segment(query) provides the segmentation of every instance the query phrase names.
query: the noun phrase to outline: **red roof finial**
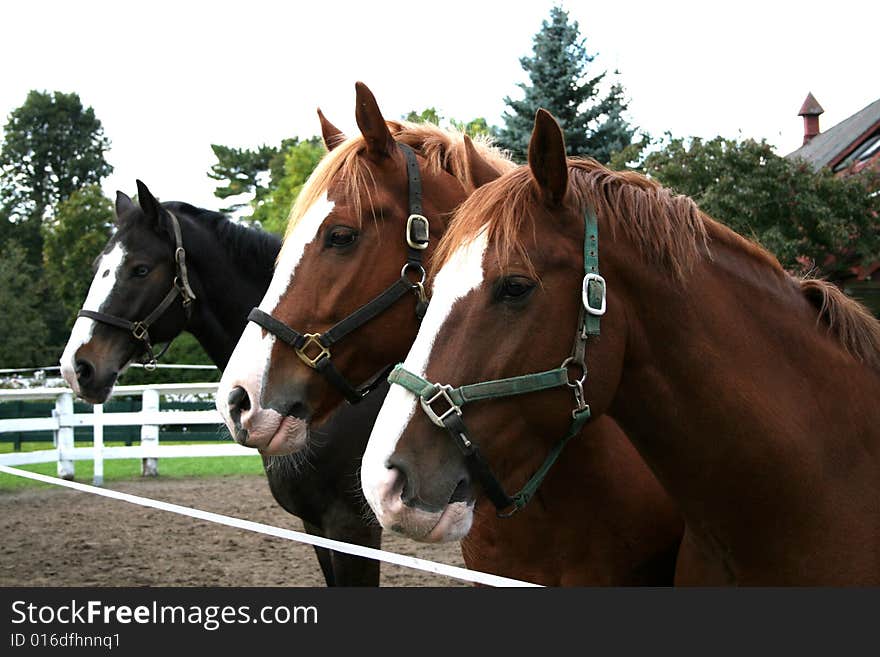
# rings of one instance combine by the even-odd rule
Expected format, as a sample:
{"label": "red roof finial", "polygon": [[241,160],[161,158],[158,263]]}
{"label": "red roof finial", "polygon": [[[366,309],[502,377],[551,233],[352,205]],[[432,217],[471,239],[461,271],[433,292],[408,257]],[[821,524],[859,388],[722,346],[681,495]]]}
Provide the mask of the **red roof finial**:
{"label": "red roof finial", "polygon": [[824,110],[815,98],[810,91],[807,96],[798,114],[800,116],[818,116],[824,112]]}

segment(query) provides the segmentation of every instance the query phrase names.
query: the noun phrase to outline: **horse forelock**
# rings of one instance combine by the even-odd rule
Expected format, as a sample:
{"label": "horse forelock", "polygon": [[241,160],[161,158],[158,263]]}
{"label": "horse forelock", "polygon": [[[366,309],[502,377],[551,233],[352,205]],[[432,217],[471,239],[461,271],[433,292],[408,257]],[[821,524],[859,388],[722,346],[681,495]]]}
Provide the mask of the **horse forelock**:
{"label": "horse forelock", "polygon": [[[358,134],[345,140],[324,156],[301,190],[291,210],[284,238],[283,250],[293,230],[312,206],[332,190],[334,197],[342,198],[351,204],[355,221],[361,221],[364,200],[373,213],[373,199],[377,184],[366,158],[360,156],[367,146],[362,135]],[[386,121],[387,125],[394,139],[411,147],[423,158],[426,171],[436,175],[444,171],[456,178],[469,195],[475,188],[468,165],[463,132],[441,128],[433,124],[402,121]],[[490,137],[478,136],[472,140],[478,152],[499,173],[510,170],[516,166],[505,153],[492,145]]]}

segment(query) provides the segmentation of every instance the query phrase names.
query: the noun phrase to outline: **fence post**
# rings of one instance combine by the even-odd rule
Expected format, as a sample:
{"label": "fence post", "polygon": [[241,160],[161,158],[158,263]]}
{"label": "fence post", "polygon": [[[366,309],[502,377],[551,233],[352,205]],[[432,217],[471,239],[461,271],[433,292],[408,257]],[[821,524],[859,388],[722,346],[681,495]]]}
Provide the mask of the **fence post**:
{"label": "fence post", "polygon": [[[147,447],[159,446],[159,425],[144,425],[141,428],[141,447]],[[146,412],[159,410],[159,394],[156,390],[148,389],[142,393],[142,411]],[[149,477],[153,477],[158,476],[158,458],[142,458],[142,476]]]}
{"label": "fence post", "polygon": [[[74,461],[69,458],[62,458],[66,455],[72,456],[71,452],[74,447],[74,428],[70,426],[60,426],[54,433],[55,441],[58,452],[57,473],[58,477],[67,480],[73,480],[75,475]],[[73,416],[73,400],[72,393],[66,392],[58,396],[52,415],[61,422],[63,418]]]}
{"label": "fence post", "polygon": [[103,449],[104,445],[103,404],[95,404],[93,408],[94,421],[93,432],[93,462],[94,466],[93,479],[94,486],[102,486],[104,478],[104,468]]}

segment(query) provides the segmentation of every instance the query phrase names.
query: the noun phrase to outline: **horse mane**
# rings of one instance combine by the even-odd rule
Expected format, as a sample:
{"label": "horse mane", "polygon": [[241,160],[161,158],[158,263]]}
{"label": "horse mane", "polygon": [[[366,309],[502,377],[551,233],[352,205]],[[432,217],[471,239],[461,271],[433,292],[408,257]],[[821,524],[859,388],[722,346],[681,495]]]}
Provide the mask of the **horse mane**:
{"label": "horse mane", "polygon": [[863,306],[834,285],[824,280],[816,279],[804,279],[799,282],[801,292],[817,310],[817,324],[824,322],[830,332],[852,357],[880,373],[880,322]]}
{"label": "horse mane", "polygon": [[[710,241],[726,245],[767,267],[770,273],[784,280],[791,278],[772,254],[702,212],[691,198],[679,195],[639,173],[611,171],[592,159],[569,158],[569,187],[564,203],[582,213],[590,208],[606,221],[612,231],[622,230],[647,260],[663,268],[678,280],[684,279],[698,257],[711,257]],[[490,243],[495,246],[502,267],[506,267],[514,256],[534,274],[534,268],[521,240],[523,223],[542,202],[528,166],[521,166],[482,188],[461,204],[432,258],[432,268],[435,272],[446,263],[459,246],[472,240],[485,228]],[[809,279],[798,281],[802,293],[818,310],[817,322],[824,322],[834,337],[851,356],[874,369],[880,370],[880,323],[861,305],[832,284],[821,280]]]}
{"label": "horse mane", "polygon": [[224,214],[195,206],[184,202],[173,201],[161,204],[178,216],[185,216],[194,220],[200,225],[210,229],[216,236],[218,243],[232,260],[244,271],[258,277],[264,277],[272,268],[281,246],[281,239],[272,233],[253,227],[236,223]]}
{"label": "horse mane", "polygon": [[[768,252],[705,215],[689,197],[677,194],[639,173],[630,171],[612,171],[590,158],[569,158],[569,185],[565,203],[581,213],[591,209],[606,220],[612,231],[622,230],[648,261],[663,267],[677,279],[683,278],[701,254],[709,254],[709,241],[716,240],[736,245],[779,272],[783,271],[777,260]],[[486,226],[490,242],[496,244],[503,266],[514,253],[531,270],[531,262],[519,239],[523,222],[534,208],[541,205],[540,193],[527,166],[522,166],[506,174],[470,197],[461,205],[439,245],[433,260],[435,270],[443,265],[459,245],[472,239]]]}
{"label": "horse mane", "polygon": [[[338,180],[342,186],[342,194],[353,203],[356,220],[362,217],[361,192],[365,192],[372,211],[372,199],[371,190],[375,188],[375,182],[363,158],[357,156],[367,147],[363,136],[359,134],[339,144],[322,159],[300,192],[290,212],[285,239],[309,208]],[[445,171],[455,177],[470,195],[476,188],[468,170],[463,131],[448,130],[429,123],[414,123],[403,121],[385,121],[395,141],[409,145],[427,161],[427,170],[435,174]],[[489,137],[479,136],[472,140],[477,150],[486,161],[500,173],[511,170],[515,165],[501,150],[493,146]]]}

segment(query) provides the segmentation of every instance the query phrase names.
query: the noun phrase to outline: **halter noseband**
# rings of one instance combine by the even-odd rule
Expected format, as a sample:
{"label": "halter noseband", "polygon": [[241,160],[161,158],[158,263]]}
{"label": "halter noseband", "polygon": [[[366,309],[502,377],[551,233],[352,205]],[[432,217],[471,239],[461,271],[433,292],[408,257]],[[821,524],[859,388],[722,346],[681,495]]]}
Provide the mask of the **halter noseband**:
{"label": "halter noseband", "polygon": [[[586,378],[585,352],[587,337],[600,335],[600,319],[606,309],[606,285],[598,270],[598,222],[595,213],[590,210],[585,214],[584,275],[582,286],[578,327],[571,354],[558,368],[532,374],[465,385],[456,388],[431,382],[405,369],[402,364],[397,365],[387,378],[390,382],[401,386],[418,397],[422,409],[432,423],[446,430],[453,441],[463,454],[469,471],[480,483],[501,517],[509,517],[525,506],[534,494],[569,440],[580,432],[590,416],[590,408],[585,402],[583,386]],[[463,421],[462,406],[469,402],[513,396],[555,388],[564,386],[572,388],[576,404],[567,434],[557,442],[539,468],[518,493],[511,496],[507,494],[482,455],[477,444],[470,439],[468,430]],[[572,371],[580,369],[580,378],[572,379]],[[511,507],[509,513],[502,512]]]}
{"label": "halter noseband", "polygon": [[[304,364],[320,373],[341,392],[349,403],[356,404],[385,380],[392,366],[385,367],[359,387],[352,385],[337,369],[332,362],[330,348],[343,338],[389,308],[409,292],[414,292],[418,299],[416,307],[417,317],[421,320],[427,308],[427,298],[424,287],[426,274],[422,260],[422,255],[430,240],[428,219],[423,215],[421,178],[415,153],[407,144],[397,143],[405,155],[408,181],[408,204],[409,214],[405,235],[408,253],[399,278],[383,292],[323,333],[301,333],[257,307],[250,312],[248,320],[254,322],[293,348]],[[411,272],[415,274],[417,281],[410,278]]]}
{"label": "halter noseband", "polygon": [[182,304],[188,320],[191,314],[191,304],[197,298],[189,284],[185,253],[179,223],[175,215],[166,209],[170,217],[175,243],[174,259],[176,272],[171,289],[153,311],[149,313],[145,319],[138,321],[132,321],[119,317],[96,311],[81,309],[76,317],[85,317],[130,332],[133,337],[144,344],[147,357],[143,364],[147,370],[155,369],[157,362],[169,348],[173,340],[168,342],[158,354],[154,354],[149,335],[149,327],[166,312],[179,295],[182,299]]}

